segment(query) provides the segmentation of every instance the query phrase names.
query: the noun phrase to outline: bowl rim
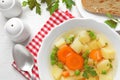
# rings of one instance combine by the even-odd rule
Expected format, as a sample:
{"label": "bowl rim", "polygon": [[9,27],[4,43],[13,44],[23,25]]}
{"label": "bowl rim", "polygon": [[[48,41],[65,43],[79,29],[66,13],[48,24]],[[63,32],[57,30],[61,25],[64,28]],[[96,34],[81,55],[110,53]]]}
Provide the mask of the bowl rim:
{"label": "bowl rim", "polygon": [[[46,41],[49,37],[49,35],[53,34],[51,33],[53,32],[57,29],[59,29],[61,27],[59,26],[63,27],[60,25],[64,25],[67,21],[68,22],[75,20],[78,20],[83,21],[84,20],[88,20],[92,22],[92,21],[98,24],[100,24],[106,26],[106,30],[107,29],[113,33],[115,35],[113,36],[117,36],[116,37],[120,42],[120,35],[114,30],[110,28],[107,24],[99,22],[93,19],[87,18],[74,18],[67,20],[60,24],[55,26],[51,31],[48,31],[50,32],[46,35],[41,44],[41,46],[38,52],[38,58],[37,56],[38,64],[38,68],[40,79],[41,77],[40,72],[41,71],[40,68],[39,64],[40,66],[40,62],[39,58],[41,54],[40,53],[43,48],[42,45],[43,47]],[[117,74],[117,77],[114,79],[117,80],[119,79]],[[120,60],[119,63],[117,64],[120,64]],[[119,69],[120,71],[120,68]],[[41,78],[41,80],[42,80],[42,79]],[[44,80],[44,79],[43,78],[43,80]],[[50,80],[51,80],[51,79],[50,78]]]}

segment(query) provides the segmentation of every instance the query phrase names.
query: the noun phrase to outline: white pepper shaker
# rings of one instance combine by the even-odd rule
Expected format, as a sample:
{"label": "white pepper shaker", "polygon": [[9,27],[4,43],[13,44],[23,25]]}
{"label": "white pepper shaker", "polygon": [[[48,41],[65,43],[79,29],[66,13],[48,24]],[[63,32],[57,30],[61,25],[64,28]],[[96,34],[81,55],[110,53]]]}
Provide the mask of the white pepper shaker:
{"label": "white pepper shaker", "polygon": [[24,42],[27,38],[28,40],[28,38],[30,35],[30,30],[27,24],[26,24],[19,19],[17,18],[13,18],[11,19],[5,24],[4,28],[6,33],[11,40],[17,43]]}
{"label": "white pepper shaker", "polygon": [[15,17],[20,15],[22,11],[22,7],[19,1],[17,0],[0,0],[0,12],[2,12],[2,13],[6,18],[10,18]]}

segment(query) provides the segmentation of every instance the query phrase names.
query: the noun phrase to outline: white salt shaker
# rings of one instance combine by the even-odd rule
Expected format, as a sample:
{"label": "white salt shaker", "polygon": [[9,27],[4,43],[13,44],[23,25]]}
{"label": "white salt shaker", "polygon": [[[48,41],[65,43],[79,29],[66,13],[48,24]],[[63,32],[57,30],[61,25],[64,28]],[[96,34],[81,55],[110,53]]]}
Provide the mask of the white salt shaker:
{"label": "white salt shaker", "polygon": [[11,19],[6,23],[4,27],[5,31],[10,39],[13,41],[18,43],[23,42],[27,39],[28,39],[28,38],[30,35],[30,30],[27,24],[23,23],[20,19],[16,18],[13,18]]}
{"label": "white salt shaker", "polygon": [[17,0],[0,0],[0,12],[2,12],[2,13],[6,18],[10,18],[15,17],[20,15],[22,11],[22,7],[19,1]]}

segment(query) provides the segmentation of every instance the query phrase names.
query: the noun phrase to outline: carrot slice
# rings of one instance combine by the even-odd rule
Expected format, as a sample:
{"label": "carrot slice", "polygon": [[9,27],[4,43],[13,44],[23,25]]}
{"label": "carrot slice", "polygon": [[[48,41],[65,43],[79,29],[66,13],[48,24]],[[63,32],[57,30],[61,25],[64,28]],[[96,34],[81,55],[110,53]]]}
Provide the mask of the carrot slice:
{"label": "carrot slice", "polygon": [[101,51],[100,49],[95,49],[91,51],[89,55],[90,58],[96,61],[98,61],[102,60],[102,56]]}
{"label": "carrot slice", "polygon": [[70,73],[67,71],[63,71],[62,74],[65,78],[66,77],[70,76]]}
{"label": "carrot slice", "polygon": [[87,80],[85,78],[81,78],[80,80]]}
{"label": "carrot slice", "polygon": [[66,66],[71,70],[76,70],[83,69],[83,65],[84,61],[82,57],[83,56],[81,56],[74,52],[73,52],[68,56],[66,58]]}
{"label": "carrot slice", "polygon": [[66,62],[66,56],[70,55],[68,54],[74,51],[67,45],[65,45],[61,47],[58,51],[57,55],[59,60],[64,63]]}

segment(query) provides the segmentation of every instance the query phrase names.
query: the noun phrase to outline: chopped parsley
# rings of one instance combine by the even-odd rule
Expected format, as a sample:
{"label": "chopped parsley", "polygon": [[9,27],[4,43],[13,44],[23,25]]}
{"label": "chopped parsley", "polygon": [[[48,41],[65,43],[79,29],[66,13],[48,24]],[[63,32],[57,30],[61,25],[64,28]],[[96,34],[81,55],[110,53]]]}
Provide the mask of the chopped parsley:
{"label": "chopped parsley", "polygon": [[[41,2],[39,2],[36,0],[27,0],[22,2],[23,7],[27,6],[28,5],[31,11],[32,10],[35,8],[36,8],[36,13],[40,15],[41,13],[41,5],[42,3],[46,3],[47,5],[47,9],[50,13],[51,14],[57,10],[58,10],[59,6],[59,1],[61,0],[41,0]],[[63,1],[61,2],[65,4],[67,9],[71,9],[75,4],[74,0],[62,0]]]}
{"label": "chopped parsley", "polygon": [[88,56],[90,52],[91,51],[87,50],[83,53],[82,57],[85,59],[89,57]]}
{"label": "chopped parsley", "polygon": [[97,74],[93,67],[88,65],[85,65],[84,68],[85,69],[82,76],[83,76],[83,77],[88,79],[89,77],[89,75],[94,77],[98,75]]}
{"label": "chopped parsley", "polygon": [[50,56],[51,64],[52,65],[53,65],[57,64],[58,60],[57,58],[57,54],[58,48],[56,47],[54,47],[52,51]]}
{"label": "chopped parsley", "polygon": [[114,28],[115,29],[117,25],[120,21],[113,16],[109,13],[106,14],[106,15],[109,19],[104,21],[104,23],[105,23],[112,28]]}
{"label": "chopped parsley", "polygon": [[83,53],[82,57],[84,58],[84,70],[82,75],[83,77],[88,79],[89,77],[90,76],[94,76],[92,77],[97,76],[97,74],[95,70],[94,71],[94,67],[88,65],[88,56],[90,52],[91,51],[87,50]]}
{"label": "chopped parsley", "polygon": [[67,44],[71,44],[74,40],[75,36],[73,35],[69,35],[65,40]]}
{"label": "chopped parsley", "polygon": [[90,37],[91,37],[92,40],[96,39],[96,36],[94,32],[89,30],[86,32],[88,32]]}
{"label": "chopped parsley", "polygon": [[104,75],[108,73],[106,72],[108,71],[104,70],[100,73],[103,74],[104,74]]}

